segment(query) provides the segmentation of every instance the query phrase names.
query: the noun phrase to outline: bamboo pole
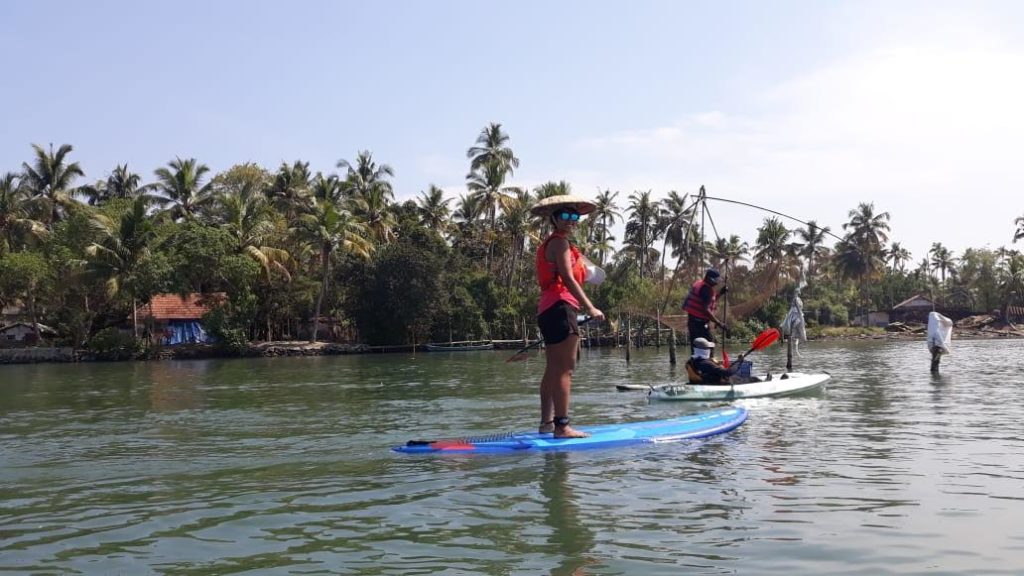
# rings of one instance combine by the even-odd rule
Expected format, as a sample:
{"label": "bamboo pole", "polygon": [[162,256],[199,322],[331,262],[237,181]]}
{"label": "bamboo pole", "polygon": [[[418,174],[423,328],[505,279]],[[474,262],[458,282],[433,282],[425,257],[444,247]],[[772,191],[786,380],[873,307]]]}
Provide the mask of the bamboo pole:
{"label": "bamboo pole", "polygon": [[631,316],[627,314],[626,325],[626,346],[625,344],[626,352],[626,359],[627,365],[630,361],[630,351],[632,346],[631,337]]}

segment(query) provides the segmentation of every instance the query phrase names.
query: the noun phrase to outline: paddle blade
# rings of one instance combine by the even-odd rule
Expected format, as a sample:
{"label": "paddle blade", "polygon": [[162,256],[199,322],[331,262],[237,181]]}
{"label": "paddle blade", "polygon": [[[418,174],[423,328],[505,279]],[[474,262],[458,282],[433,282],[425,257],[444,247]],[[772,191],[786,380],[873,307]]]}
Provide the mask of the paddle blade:
{"label": "paddle blade", "polygon": [[730,366],[730,360],[727,351],[723,348],[722,352],[723,356],[723,367],[725,368],[729,368]]}
{"label": "paddle blade", "polygon": [[753,351],[760,350],[775,342],[780,336],[779,330],[775,328],[768,328],[757,336],[752,344],[751,349]]}

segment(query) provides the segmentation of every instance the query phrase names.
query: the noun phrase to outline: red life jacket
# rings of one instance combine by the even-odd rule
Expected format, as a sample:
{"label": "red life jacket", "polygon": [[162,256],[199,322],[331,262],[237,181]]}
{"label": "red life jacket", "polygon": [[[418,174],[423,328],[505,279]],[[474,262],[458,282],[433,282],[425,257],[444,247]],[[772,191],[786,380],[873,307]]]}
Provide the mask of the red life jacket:
{"label": "red life jacket", "polygon": [[[558,273],[556,263],[546,260],[546,249],[549,242],[556,237],[566,238],[566,232],[555,232],[542,242],[538,249],[535,262],[537,280],[542,292],[538,308],[538,313],[542,312],[559,301],[566,301],[575,308],[579,309],[579,303],[568,289]],[[585,271],[580,251],[570,243],[569,245],[572,277],[580,284],[584,283]]]}
{"label": "red life jacket", "polygon": [[[705,311],[700,294],[703,288],[707,284],[704,279],[700,279],[693,284],[690,291],[683,304],[683,310],[692,317],[704,320],[711,320],[711,318]],[[717,303],[717,296],[712,286],[711,291],[711,301],[707,303],[707,310],[714,311]]]}

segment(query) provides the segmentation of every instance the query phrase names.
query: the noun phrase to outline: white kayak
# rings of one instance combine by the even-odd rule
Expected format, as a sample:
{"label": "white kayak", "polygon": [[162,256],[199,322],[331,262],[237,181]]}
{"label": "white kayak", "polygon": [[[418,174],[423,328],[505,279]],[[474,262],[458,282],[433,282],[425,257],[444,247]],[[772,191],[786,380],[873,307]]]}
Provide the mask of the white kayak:
{"label": "white kayak", "polygon": [[644,384],[617,384],[615,388],[619,391],[650,391],[653,387],[652,385]]}
{"label": "white kayak", "polygon": [[688,384],[648,387],[650,400],[701,401],[733,400],[743,398],[749,398],[783,396],[806,393],[823,388],[830,375],[826,373],[810,374],[791,372],[787,374],[773,374],[769,380],[766,376],[760,377],[763,381],[729,385]]}

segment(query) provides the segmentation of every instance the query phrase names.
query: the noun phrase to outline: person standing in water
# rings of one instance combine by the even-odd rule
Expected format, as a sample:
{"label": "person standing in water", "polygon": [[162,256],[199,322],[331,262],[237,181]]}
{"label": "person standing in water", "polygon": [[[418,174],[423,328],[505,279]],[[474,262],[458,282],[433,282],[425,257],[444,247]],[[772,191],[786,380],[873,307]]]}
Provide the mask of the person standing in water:
{"label": "person standing in water", "polygon": [[536,256],[536,272],[541,291],[538,307],[538,325],[545,342],[546,365],[540,386],[541,418],[539,433],[551,432],[557,438],[579,438],[589,435],[571,427],[569,415],[571,380],[576,363],[576,354],[580,338],[576,314],[581,310],[595,322],[603,320],[605,315],[591,303],[582,286],[586,274],[582,254],[567,238],[576,227],[581,217],[594,211],[597,206],[592,202],[576,195],[555,195],[541,200],[530,209],[534,215],[546,217],[553,227],[553,232],[539,246]]}

